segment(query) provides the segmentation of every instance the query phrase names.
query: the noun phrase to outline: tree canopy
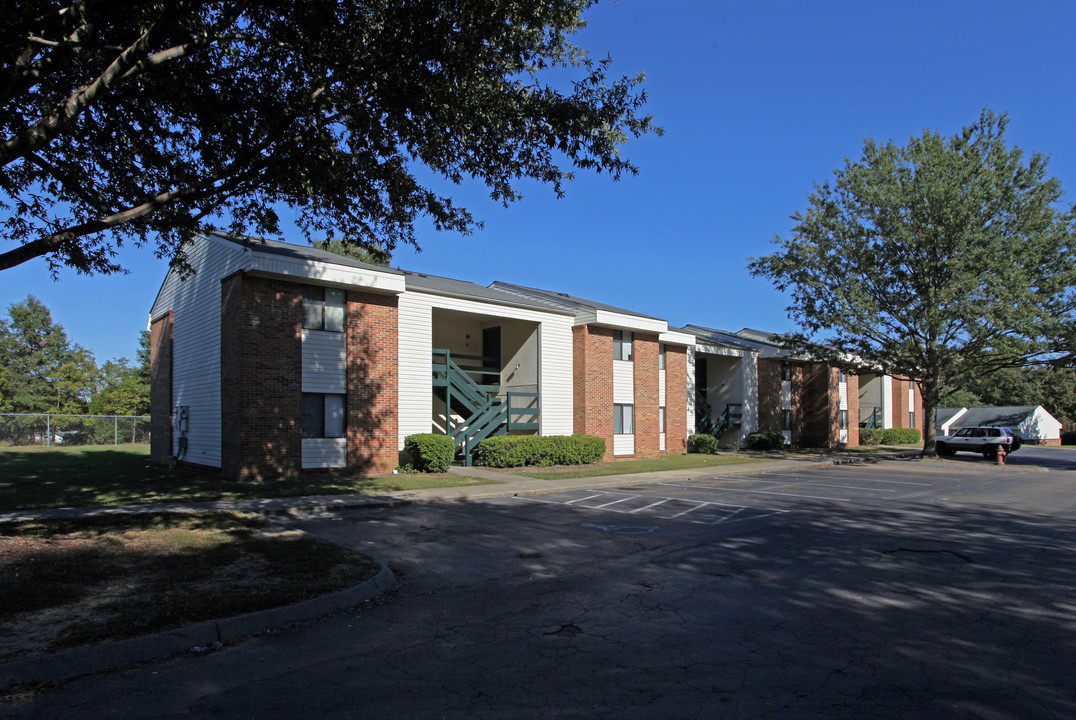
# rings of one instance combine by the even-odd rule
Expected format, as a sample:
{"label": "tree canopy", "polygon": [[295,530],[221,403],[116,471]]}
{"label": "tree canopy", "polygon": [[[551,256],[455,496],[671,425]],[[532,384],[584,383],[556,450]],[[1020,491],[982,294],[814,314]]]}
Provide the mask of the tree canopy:
{"label": "tree canopy", "polygon": [[1063,209],[1061,182],[1047,175],[1047,158],[1037,153],[1027,156],[1004,141],[1008,117],[984,110],[978,121],[951,137],[927,130],[903,146],[866,140],[860,161],[847,160],[831,181],[815,187],[805,213],[795,212],[791,238],[775,240],[777,253],[750,260],[749,269],[792,296],[788,314],[802,326],[802,332],[788,337],[790,343],[826,359],[917,379],[924,399],[924,454],[934,454],[936,408],[942,388],[962,387],[961,380],[1003,368],[1043,362],[1068,350],[1076,306],[1076,209]]}
{"label": "tree canopy", "polygon": [[576,170],[604,172],[616,178],[637,168],[619,153],[628,138],[659,131],[643,108],[642,76],[609,78],[609,58],[594,61],[570,41],[594,0],[463,0],[447,3],[436,0],[268,0],[69,2],[16,1],[5,3],[0,32],[0,208],[7,211],[3,234],[17,246],[0,253],[0,270],[43,256],[55,272],[64,265],[85,273],[118,271],[114,248],[124,242],[153,243],[158,254],[183,266],[182,245],[196,233],[216,226],[239,234],[280,235],[276,206],[294,208],[302,233],[392,249],[402,243],[415,244],[414,221],[426,215],[438,229],[471,232],[477,221],[426,178],[484,183],[493,198],[505,204],[518,199],[522,181],[547,183],[559,196]]}

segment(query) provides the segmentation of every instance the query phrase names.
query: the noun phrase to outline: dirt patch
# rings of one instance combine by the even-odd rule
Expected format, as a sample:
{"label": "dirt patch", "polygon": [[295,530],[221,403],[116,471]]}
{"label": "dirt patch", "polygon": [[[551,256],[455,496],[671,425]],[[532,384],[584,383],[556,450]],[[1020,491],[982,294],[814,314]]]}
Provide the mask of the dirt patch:
{"label": "dirt patch", "polygon": [[263,518],[220,512],[200,514],[165,514],[90,518],[71,521],[31,522],[0,526],[0,635],[6,639],[0,647],[0,663],[30,654],[141,635],[283,605],[354,585],[374,576],[378,570],[377,561],[301,533],[277,531]]}

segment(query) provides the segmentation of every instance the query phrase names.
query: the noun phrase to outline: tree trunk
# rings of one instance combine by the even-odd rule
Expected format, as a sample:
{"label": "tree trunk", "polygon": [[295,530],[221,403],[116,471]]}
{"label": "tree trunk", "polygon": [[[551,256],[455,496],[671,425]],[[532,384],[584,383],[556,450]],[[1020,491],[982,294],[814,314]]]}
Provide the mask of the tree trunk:
{"label": "tree trunk", "polygon": [[919,383],[923,399],[923,443],[922,457],[936,457],[936,422],[938,406],[940,398],[939,386],[935,379],[922,379]]}

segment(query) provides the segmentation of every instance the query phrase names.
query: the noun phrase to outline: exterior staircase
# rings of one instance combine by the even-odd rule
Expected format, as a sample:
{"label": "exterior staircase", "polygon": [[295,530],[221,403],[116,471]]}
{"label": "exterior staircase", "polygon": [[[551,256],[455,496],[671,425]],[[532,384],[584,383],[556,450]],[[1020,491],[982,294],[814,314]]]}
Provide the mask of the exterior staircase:
{"label": "exterior staircase", "polygon": [[480,441],[488,437],[504,435],[511,431],[535,431],[539,430],[540,398],[538,393],[511,391],[498,395],[499,385],[482,382],[495,375],[499,381],[500,371],[484,367],[460,365],[468,361],[483,360],[477,356],[454,355],[449,350],[433,349],[433,391],[446,402],[446,433],[451,437],[466,466],[472,466],[474,451]]}

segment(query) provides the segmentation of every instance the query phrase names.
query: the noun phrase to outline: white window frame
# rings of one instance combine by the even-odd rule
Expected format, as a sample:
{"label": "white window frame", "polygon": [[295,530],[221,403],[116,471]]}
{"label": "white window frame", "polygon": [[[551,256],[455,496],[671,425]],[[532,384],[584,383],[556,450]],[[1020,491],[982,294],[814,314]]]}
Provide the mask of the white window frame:
{"label": "white window frame", "polygon": [[620,404],[618,403],[613,405],[614,411],[614,434],[625,435],[630,435],[634,434],[634,404]]}
{"label": "white window frame", "polygon": [[613,337],[614,348],[613,351],[613,359],[618,361],[633,362],[633,335],[631,331],[615,330]]}
{"label": "white window frame", "polygon": [[[346,437],[347,427],[347,406],[345,394],[327,393],[302,393],[303,409],[301,420],[301,431],[303,439],[324,438],[341,438]],[[317,430],[308,427],[307,420],[306,406],[308,402],[317,402],[320,406],[321,420]]]}
{"label": "white window frame", "polygon": [[346,292],[342,290],[320,286],[303,286],[303,329],[344,333],[345,329]]}

